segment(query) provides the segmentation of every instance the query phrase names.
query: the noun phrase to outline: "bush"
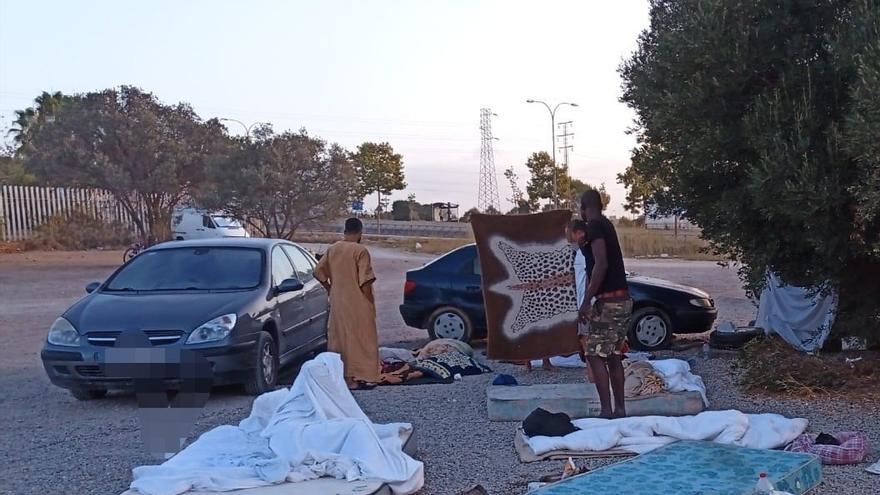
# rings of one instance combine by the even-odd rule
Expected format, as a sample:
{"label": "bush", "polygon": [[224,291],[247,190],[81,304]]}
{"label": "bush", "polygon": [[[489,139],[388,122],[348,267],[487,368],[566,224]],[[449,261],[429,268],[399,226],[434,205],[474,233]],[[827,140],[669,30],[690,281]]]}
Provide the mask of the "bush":
{"label": "bush", "polygon": [[809,396],[821,394],[844,393],[859,389],[876,391],[880,368],[874,352],[862,352],[857,355],[862,358],[848,362],[845,354],[808,355],[795,350],[780,338],[774,337],[753,340],[743,348],[733,366],[735,371],[741,372],[740,383],[746,390],[753,391],[773,392]]}
{"label": "bush", "polygon": [[24,243],[25,248],[31,250],[74,250],[93,249],[101,247],[118,247],[130,244],[134,241],[134,234],[124,225],[118,222],[106,222],[88,213],[81,211],[76,211],[67,217],[59,215],[51,216],[47,222],[39,226],[33,234]]}
{"label": "bush", "polygon": [[671,257],[677,258],[707,260],[717,260],[720,258],[708,250],[708,244],[697,235],[692,233],[680,233],[677,238],[671,231],[651,230],[643,228],[633,228],[619,227],[617,230],[620,243],[624,256],[629,257],[657,257],[665,255]]}

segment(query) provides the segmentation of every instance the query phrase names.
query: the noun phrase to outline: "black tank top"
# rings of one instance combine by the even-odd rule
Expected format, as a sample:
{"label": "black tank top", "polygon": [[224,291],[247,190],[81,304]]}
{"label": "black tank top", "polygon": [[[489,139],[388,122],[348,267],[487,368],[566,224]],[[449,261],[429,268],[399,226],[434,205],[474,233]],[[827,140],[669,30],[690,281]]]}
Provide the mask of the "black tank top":
{"label": "black tank top", "polygon": [[616,230],[613,224],[603,215],[597,219],[587,222],[587,241],[581,249],[587,261],[587,267],[592,279],[592,273],[595,263],[592,252],[591,243],[596,240],[601,239],[605,240],[608,268],[604,279],[600,287],[597,295],[615,291],[628,289],[622,252]]}

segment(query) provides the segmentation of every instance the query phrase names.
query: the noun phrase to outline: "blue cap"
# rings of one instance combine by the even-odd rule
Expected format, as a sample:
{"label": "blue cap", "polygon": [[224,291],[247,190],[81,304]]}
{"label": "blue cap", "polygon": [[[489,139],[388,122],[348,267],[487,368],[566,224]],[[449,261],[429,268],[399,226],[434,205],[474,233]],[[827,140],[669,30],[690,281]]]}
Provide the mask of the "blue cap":
{"label": "blue cap", "polygon": [[506,374],[499,374],[493,381],[492,385],[499,386],[511,386],[518,385],[517,380],[513,376]]}

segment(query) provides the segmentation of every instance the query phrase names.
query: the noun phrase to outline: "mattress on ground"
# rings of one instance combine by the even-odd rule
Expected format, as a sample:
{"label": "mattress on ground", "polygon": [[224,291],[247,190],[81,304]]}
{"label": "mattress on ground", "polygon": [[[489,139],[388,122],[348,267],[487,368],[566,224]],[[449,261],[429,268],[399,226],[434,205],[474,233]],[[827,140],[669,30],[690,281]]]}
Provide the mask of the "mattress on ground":
{"label": "mattress on ground", "polygon": [[818,457],[808,454],[771,450],[751,449],[708,442],[680,441],[625,461],[564,480],[535,490],[531,495],[578,495],[592,493],[613,493],[619,495],[651,495],[660,494],[703,493],[717,495],[749,495],[753,493],[760,473],[765,472],[778,490],[798,495],[802,495],[819,484],[822,478],[821,463]]}
{"label": "mattress on ground", "polygon": [[[379,480],[365,480],[349,482],[332,478],[319,478],[319,479],[293,483],[284,483],[268,486],[222,492],[232,495],[393,495],[390,487],[385,483]],[[415,458],[418,450],[414,430],[401,431],[401,437],[403,441],[403,451],[408,455]],[[184,495],[217,495],[217,492],[188,491]],[[128,490],[121,495],[140,495],[136,491]]]}
{"label": "mattress on ground", "polygon": [[[574,419],[599,416],[600,410],[598,393],[594,384],[579,383],[575,384],[545,384],[522,386],[489,386],[487,393],[487,407],[489,419],[493,421],[522,421],[533,411],[539,407],[554,413],[564,412]],[[627,416],[682,416],[698,414],[704,410],[704,405],[701,395],[697,392],[670,392],[630,398],[626,400]]]}
{"label": "mattress on ground", "polygon": [[554,460],[574,458],[623,457],[629,457],[635,455],[631,452],[622,450],[588,451],[558,450],[551,451],[541,454],[536,454],[528,442],[528,438],[525,434],[523,429],[520,426],[515,433],[514,442],[514,447],[522,463],[529,463],[546,460]]}

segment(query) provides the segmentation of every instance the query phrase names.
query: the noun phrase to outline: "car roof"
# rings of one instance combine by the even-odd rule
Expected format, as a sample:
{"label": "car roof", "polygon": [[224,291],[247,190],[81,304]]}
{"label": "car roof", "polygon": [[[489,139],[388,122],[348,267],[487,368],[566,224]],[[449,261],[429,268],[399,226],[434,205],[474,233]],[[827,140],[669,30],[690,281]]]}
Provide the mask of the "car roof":
{"label": "car roof", "polygon": [[261,238],[228,237],[226,238],[198,239],[165,242],[151,247],[151,250],[159,250],[186,247],[232,247],[247,248],[266,249],[278,243],[294,244],[289,241],[279,239]]}

